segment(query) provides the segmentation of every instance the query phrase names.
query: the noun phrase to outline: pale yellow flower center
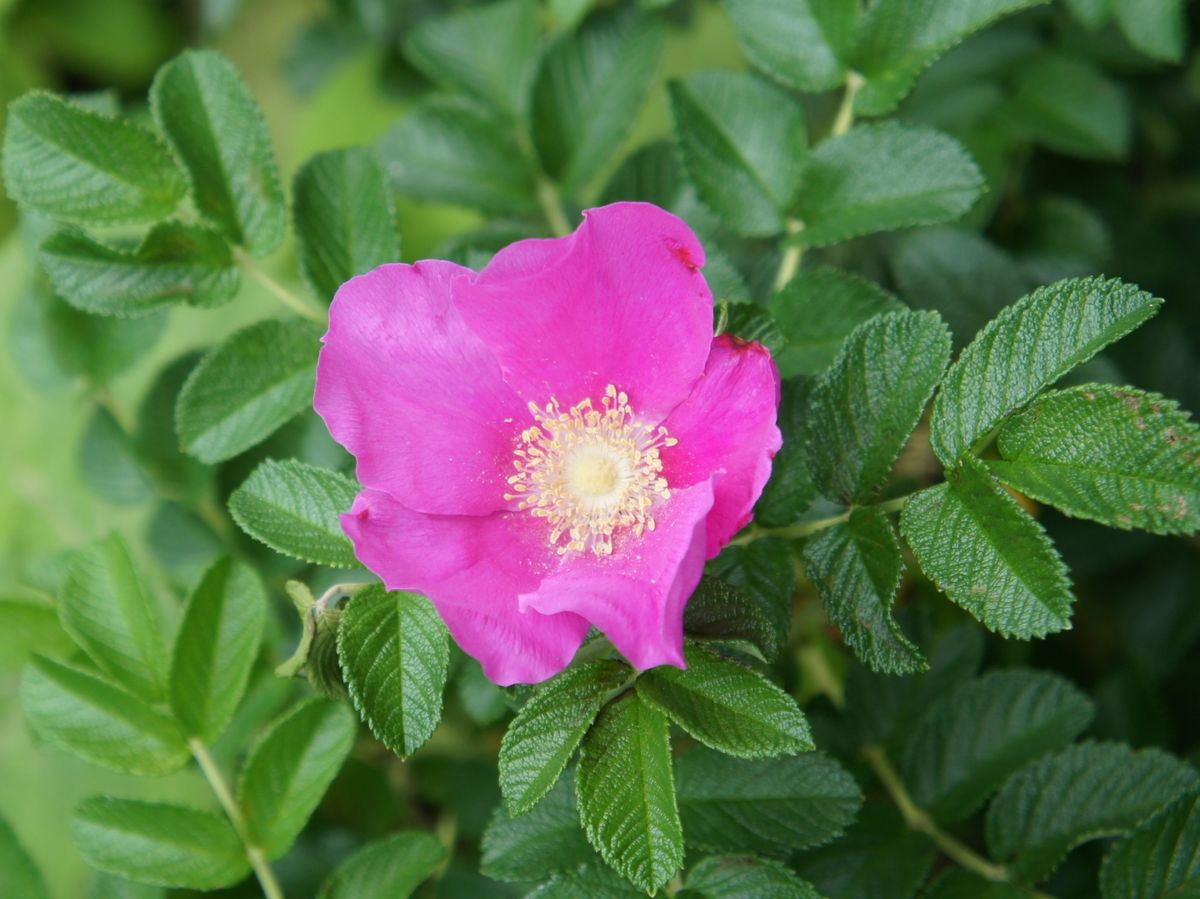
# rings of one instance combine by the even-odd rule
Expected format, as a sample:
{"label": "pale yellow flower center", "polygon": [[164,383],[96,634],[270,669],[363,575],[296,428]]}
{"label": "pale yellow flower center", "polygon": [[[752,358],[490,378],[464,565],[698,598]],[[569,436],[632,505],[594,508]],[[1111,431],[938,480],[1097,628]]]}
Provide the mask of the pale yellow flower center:
{"label": "pale yellow flower center", "polygon": [[659,449],[677,444],[662,426],[656,428],[636,420],[627,395],[608,384],[598,410],[589,398],[564,411],[555,397],[543,408],[530,403],[536,424],[522,433],[513,457],[516,473],[507,480],[513,491],[504,498],[518,501],[518,508],[549,520],[549,541],[562,554],[589,549],[599,557],[612,554],[614,531],[628,527],[637,537],[656,526],[650,510],[656,502],[671,495],[663,476]]}

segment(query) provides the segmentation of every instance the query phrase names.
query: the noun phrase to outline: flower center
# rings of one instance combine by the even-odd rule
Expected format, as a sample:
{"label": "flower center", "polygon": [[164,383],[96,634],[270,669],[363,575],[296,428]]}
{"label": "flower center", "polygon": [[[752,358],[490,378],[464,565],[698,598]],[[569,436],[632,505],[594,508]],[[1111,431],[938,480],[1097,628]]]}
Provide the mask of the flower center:
{"label": "flower center", "polygon": [[652,427],[635,419],[627,394],[608,384],[599,410],[587,398],[564,412],[556,398],[543,407],[530,403],[536,424],[522,433],[513,457],[516,473],[507,479],[513,492],[505,495],[505,500],[519,500],[518,508],[550,521],[549,543],[558,547],[558,553],[589,549],[599,557],[613,552],[613,533],[620,528],[632,528],[636,536],[656,526],[650,510],[654,503],[671,495],[662,474],[659,449],[677,444],[664,427]]}

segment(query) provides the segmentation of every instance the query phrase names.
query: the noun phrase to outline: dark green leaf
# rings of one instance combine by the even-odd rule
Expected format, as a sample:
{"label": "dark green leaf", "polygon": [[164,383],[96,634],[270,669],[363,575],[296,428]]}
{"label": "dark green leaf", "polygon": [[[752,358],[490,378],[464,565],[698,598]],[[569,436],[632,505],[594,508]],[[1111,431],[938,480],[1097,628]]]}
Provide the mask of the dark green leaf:
{"label": "dark green leaf", "polygon": [[409,831],[395,834],[372,842],[360,849],[339,865],[322,888],[317,899],[407,899],[421,883],[433,874],[444,861],[447,852],[432,834],[416,831]]}
{"label": "dark green leaf", "polygon": [[979,875],[961,868],[954,868],[944,872],[933,883],[923,899],[1028,899],[1029,893],[1023,888],[1006,882],[988,880]]}
{"label": "dark green leaf", "polygon": [[716,577],[704,576],[684,609],[684,631],[690,637],[721,641],[747,642],[753,645],[765,659],[770,660],[777,655],[784,641],[785,634],[777,630],[775,622],[764,610],[741,590]]}
{"label": "dark green leaf", "polygon": [[447,630],[428,600],[413,593],[387,593],[382,587],[372,586],[355,595],[347,605],[338,629],[338,653],[349,692],[357,710],[374,735],[399,756],[409,756],[427,740],[440,720],[449,655]]}
{"label": "dark green leaf", "polygon": [[153,114],[190,176],[193,198],[199,211],[254,256],[266,255],[280,245],[286,226],[286,207],[267,127],[257,103],[231,61],[211,50],[188,50],[160,69],[150,90]]}
{"label": "dark green leaf", "polygon": [[1101,869],[1101,891],[1104,899],[1191,899],[1200,894],[1200,797],[1192,794],[1183,797],[1153,819],[1146,822],[1110,850]]}
{"label": "dark green leaf", "polygon": [[739,43],[746,54],[755,65],[787,86],[800,91],[818,92],[837,88],[846,78],[845,60],[853,44],[859,17],[859,5],[853,0],[725,0],[724,4],[733,22]]}
{"label": "dark green leaf", "polygon": [[314,386],[319,332],[312,323],[295,319],[286,321],[266,320],[239,331],[208,353],[193,370],[179,396],[176,411],[176,430],[183,450],[209,464],[229,459],[266,438],[311,403]]}
{"label": "dark green leaf", "polygon": [[644,891],[635,887],[597,858],[594,862],[582,864],[575,868],[560,872],[534,890],[525,895],[524,899],[642,899],[647,895]]}
{"label": "dark green leaf", "polygon": [[1010,113],[1021,133],[1051,149],[1074,156],[1102,159],[1119,159],[1127,156],[1132,133],[1132,117],[1128,101],[1117,85],[1091,64],[1083,60],[1056,54],[1047,54],[1021,64]]}
{"label": "dark green leaf", "polygon": [[1073,596],[1066,568],[1043,529],[991,476],[981,462],[968,455],[949,474],[949,481],[912,495],[901,515],[901,531],[924,571],[948,597],[1000,635],[1030,639],[1069,628]]}
{"label": "dark green leaf", "polygon": [[131,123],[91,111],[45,92],[32,92],[12,104],[8,110],[3,159],[4,182],[8,195],[20,204],[59,219],[92,226],[153,221],[170,215],[185,193],[185,180],[158,136]]}
{"label": "dark green leaf", "polygon": [[358,565],[352,545],[342,530],[339,516],[348,511],[359,489],[353,480],[336,472],[292,460],[278,461],[269,459],[262,462],[229,499],[229,509],[234,520],[245,532],[279,552],[311,562],[336,567],[354,567]]}
{"label": "dark green leaf", "polygon": [[778,641],[766,655],[770,659],[782,648],[783,637],[788,633],[796,575],[791,546],[788,542],[777,538],[765,538],[740,546],[726,547],[716,559],[709,563],[707,572],[728,582],[756,604],[773,625]]}
{"label": "dark green leaf", "polygon": [[691,899],[822,899],[815,889],[780,863],[748,856],[730,856],[710,856],[694,866],[686,878],[684,891],[678,895]]}
{"label": "dark green leaf", "polygon": [[50,899],[42,874],[28,854],[7,822],[0,817],[0,895],[9,896],[15,899]]}
{"label": "dark green leaf", "polygon": [[575,798],[575,780],[573,772],[567,772],[531,811],[515,816],[502,807],[497,808],[483,836],[481,847],[481,872],[488,877],[504,881],[541,881],[554,872],[570,870],[582,864],[599,861],[581,826]]}
{"label": "dark green leaf", "polygon": [[583,742],[576,778],[580,817],[590,842],[609,865],[641,889],[652,892],[666,884],[682,865],[684,853],[683,837],[676,800],[667,719],[632,690],[605,708]]}

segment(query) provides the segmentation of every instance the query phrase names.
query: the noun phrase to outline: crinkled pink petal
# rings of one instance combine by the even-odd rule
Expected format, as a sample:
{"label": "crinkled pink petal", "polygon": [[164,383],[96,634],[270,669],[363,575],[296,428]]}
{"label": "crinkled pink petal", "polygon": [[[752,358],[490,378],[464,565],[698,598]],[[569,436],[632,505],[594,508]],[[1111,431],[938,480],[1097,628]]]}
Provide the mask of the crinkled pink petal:
{"label": "crinkled pink petal", "polygon": [[386,264],[341,286],[330,308],[330,324],[318,362],[314,405],[335,439],[357,458],[357,478],[366,487],[391,493],[408,507],[429,513],[482,515],[505,507],[506,479],[512,470],[513,435],[532,421],[525,403],[504,382],[495,356],[465,324],[451,303],[451,281],[475,273],[449,262],[429,261],[416,264]]}
{"label": "crinkled pink petal", "polygon": [[712,332],[712,295],[699,270],[706,257],[696,237],[680,219],[648,203],[619,203],[586,211],[583,224],[568,238],[522,240],[500,251],[476,279],[455,282],[455,304],[467,323],[492,349],[508,381],[525,400],[543,405],[553,396],[567,406],[601,395],[609,383],[627,392],[638,415],[657,422],[686,396],[691,386],[703,371]]}
{"label": "crinkled pink petal", "polygon": [[714,557],[732,536],[752,519],[752,509],[771,474],[771,460],[780,448],[783,438],[776,424],[780,393],[779,373],[766,348],[725,334],[714,339],[705,372],[688,397],[665,421],[665,428],[679,443],[662,451],[663,475],[673,488],[713,479],[714,502],[706,524],[706,557]]}
{"label": "crinkled pink petal", "polygon": [[707,481],[674,492],[655,509],[656,528],[639,538],[629,533],[618,536],[612,556],[601,557],[588,552],[568,554],[558,571],[546,577],[536,589],[520,595],[521,608],[548,614],[578,614],[602,631],[634,667],[644,670],[664,663],[684,668],[682,612],[703,573],[706,539],[704,520],[713,504],[713,490]]}
{"label": "crinkled pink petal", "polygon": [[500,512],[485,516],[441,516],[412,511],[381,491],[364,490],[341,520],[360,561],[383,580],[388,590],[414,590],[430,598],[461,648],[480,662],[487,677],[499,684],[534,683],[550,677],[568,665],[589,630],[587,620],[573,613],[547,614],[520,610],[517,595],[535,589],[558,559],[546,542],[544,523],[524,513]]}

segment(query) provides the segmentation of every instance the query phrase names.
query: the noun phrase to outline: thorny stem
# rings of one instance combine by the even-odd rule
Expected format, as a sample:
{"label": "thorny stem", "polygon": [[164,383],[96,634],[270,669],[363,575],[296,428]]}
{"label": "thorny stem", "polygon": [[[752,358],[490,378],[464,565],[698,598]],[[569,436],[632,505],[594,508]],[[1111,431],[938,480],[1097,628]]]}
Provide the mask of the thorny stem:
{"label": "thorny stem", "polygon": [[254,845],[250,839],[244,817],[207,747],[199,739],[189,739],[188,744],[194,758],[204,774],[212,790],[242,842],[248,859],[264,894],[265,899],[284,899],[284,894],[274,874],[261,849]]}
{"label": "thorny stem", "polygon": [[[730,541],[730,545],[743,545],[765,537],[777,537],[787,539],[799,539],[848,521],[854,507],[834,516],[781,527],[768,527],[752,526]],[[888,512],[899,511],[905,504],[912,494],[907,494],[888,501],[870,506]]]}
{"label": "thorny stem", "polygon": [[326,320],[325,314],[286,288],[273,278],[260,266],[240,249],[235,249],[234,254],[237,262],[250,276],[287,307],[303,317],[320,324],[325,324]]}

